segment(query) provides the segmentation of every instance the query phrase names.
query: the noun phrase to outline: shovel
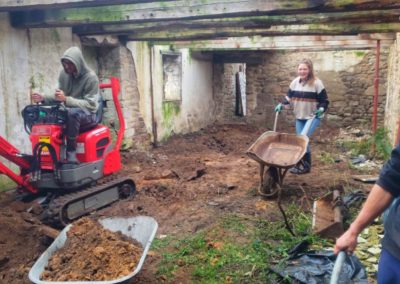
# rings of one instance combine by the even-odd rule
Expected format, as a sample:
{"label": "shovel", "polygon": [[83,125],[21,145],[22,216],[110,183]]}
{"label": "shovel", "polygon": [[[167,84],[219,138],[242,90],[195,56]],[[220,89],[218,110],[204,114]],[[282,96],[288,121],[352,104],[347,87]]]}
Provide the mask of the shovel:
{"label": "shovel", "polygon": [[339,190],[333,190],[333,191],[319,199],[314,201],[313,208],[313,215],[312,228],[314,233],[323,237],[334,239],[338,237],[343,234],[343,218],[340,206],[342,206]]}

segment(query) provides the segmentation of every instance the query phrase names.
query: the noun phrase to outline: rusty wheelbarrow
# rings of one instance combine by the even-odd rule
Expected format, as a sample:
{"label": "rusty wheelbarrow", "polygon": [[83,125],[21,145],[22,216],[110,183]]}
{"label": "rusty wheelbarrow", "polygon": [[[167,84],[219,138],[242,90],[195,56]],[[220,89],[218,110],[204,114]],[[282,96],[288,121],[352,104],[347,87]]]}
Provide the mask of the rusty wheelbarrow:
{"label": "rusty wheelbarrow", "polygon": [[[306,152],[309,140],[309,138],[304,134],[298,135],[294,134],[280,133],[276,132],[276,128],[279,112],[277,112],[275,117],[274,130],[263,133],[250,147],[246,152],[248,156],[259,163],[260,167],[260,175],[261,181],[258,190],[259,194],[265,197],[274,197],[282,186],[283,180],[288,170],[300,162],[300,161]],[[312,120],[308,121],[302,133],[307,133],[310,126],[311,126]]]}

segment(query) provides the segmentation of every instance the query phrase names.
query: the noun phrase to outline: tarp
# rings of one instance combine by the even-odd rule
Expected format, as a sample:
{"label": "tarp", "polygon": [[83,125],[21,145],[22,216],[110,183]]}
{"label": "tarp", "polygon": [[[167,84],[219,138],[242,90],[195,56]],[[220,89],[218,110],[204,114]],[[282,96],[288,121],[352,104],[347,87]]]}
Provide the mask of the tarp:
{"label": "tarp", "polygon": [[[287,260],[282,266],[273,266],[271,270],[284,278],[290,277],[292,280],[296,280],[300,283],[315,284],[329,283],[331,278],[332,273],[336,258],[332,251],[324,250],[321,251],[311,252],[300,254]],[[354,283],[368,283],[365,269],[356,256],[352,255],[353,256],[346,256],[339,278],[339,283],[349,284]]]}

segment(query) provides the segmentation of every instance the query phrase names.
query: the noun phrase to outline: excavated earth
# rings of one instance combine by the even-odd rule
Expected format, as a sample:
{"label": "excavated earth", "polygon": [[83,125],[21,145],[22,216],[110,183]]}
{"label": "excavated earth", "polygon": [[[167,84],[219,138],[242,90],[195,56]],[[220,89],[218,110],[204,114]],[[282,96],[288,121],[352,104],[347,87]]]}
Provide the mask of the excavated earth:
{"label": "excavated earth", "polygon": [[[130,216],[145,215],[154,217],[159,225],[157,237],[164,235],[177,236],[194,233],[212,226],[220,215],[227,213],[235,213],[272,219],[281,218],[275,202],[271,200],[266,200],[259,196],[256,189],[260,181],[258,163],[248,158],[245,152],[256,139],[266,130],[245,124],[232,124],[228,125],[215,125],[191,134],[175,136],[171,138],[164,144],[148,150],[133,150],[123,153],[123,175],[132,177],[136,181],[137,193],[134,198],[120,201],[91,215],[94,219],[106,216]],[[0,283],[29,283],[28,273],[31,266],[52,241],[35,215],[26,211],[27,205],[13,200],[13,194],[7,193],[0,195]],[[352,172],[347,161],[340,158],[342,154],[334,144],[340,129],[323,125],[315,134],[311,141],[313,152],[313,166],[311,174],[299,176],[288,174],[283,181],[282,200],[283,204],[294,203],[304,207],[310,207],[313,200],[325,194],[333,187],[344,185],[348,186],[354,183],[354,187],[368,189],[370,185],[366,186],[352,180]],[[157,264],[162,257],[157,251],[150,250],[140,273],[130,283],[158,283],[162,281],[156,275]],[[336,163],[326,163],[317,158],[325,152],[338,159]],[[294,129],[289,126],[281,127],[282,131],[293,133]],[[93,248],[88,247],[83,253],[93,254]]]}

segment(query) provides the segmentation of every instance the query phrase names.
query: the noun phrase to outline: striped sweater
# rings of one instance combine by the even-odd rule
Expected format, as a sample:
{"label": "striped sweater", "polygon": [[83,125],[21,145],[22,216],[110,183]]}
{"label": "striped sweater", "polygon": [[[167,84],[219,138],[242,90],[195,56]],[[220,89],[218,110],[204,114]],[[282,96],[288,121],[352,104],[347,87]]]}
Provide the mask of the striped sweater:
{"label": "striped sweater", "polygon": [[293,108],[296,119],[310,119],[318,108],[323,107],[325,112],[329,103],[327,99],[327,94],[323,84],[321,80],[316,78],[313,85],[306,84],[300,81],[300,77],[298,77],[292,81],[289,87],[289,90],[283,104],[290,104]]}

